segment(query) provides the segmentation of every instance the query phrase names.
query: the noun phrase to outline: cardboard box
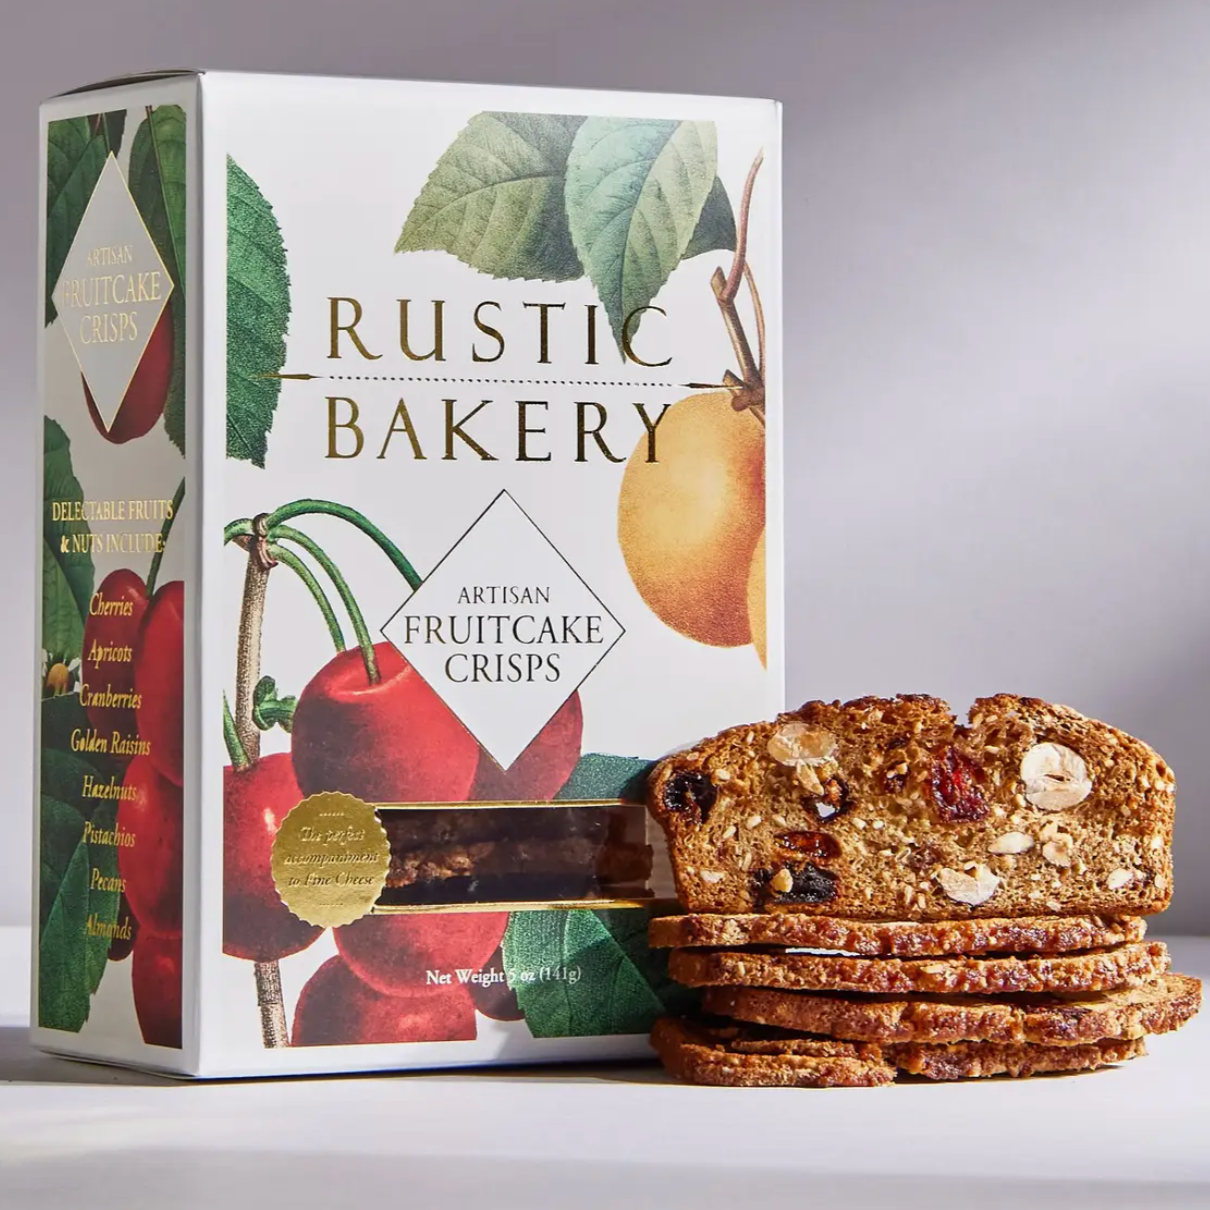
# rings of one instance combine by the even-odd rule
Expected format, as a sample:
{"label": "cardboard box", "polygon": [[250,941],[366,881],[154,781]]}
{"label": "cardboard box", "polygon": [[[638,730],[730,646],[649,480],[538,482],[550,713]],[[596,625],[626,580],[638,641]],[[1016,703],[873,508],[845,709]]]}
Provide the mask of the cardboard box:
{"label": "cardboard box", "polygon": [[647,919],[671,894],[665,854],[641,802],[649,761],[726,725],[782,706],[779,109],[766,101],[355,80],[169,73],[95,85],[42,107],[43,277],[38,301],[44,430],[33,1023],[36,1044],[58,1052],[202,1077],[324,1072],[642,1055],[651,1019],[677,994],[644,944]]}

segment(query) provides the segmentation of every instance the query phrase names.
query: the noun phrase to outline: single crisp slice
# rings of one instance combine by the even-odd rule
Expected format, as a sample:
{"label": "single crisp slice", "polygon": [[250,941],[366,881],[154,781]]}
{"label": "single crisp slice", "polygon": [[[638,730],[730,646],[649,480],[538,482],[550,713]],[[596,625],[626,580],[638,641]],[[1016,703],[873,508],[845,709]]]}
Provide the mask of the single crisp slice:
{"label": "single crisp slice", "polygon": [[1073,1045],[1004,1044],[985,1042],[970,1042],[942,1045],[911,1043],[883,1048],[886,1058],[903,1072],[938,1081],[998,1076],[1023,1077],[1042,1074],[1091,1070],[1146,1055],[1143,1039],[1112,1039]]}
{"label": "single crisp slice", "polygon": [[1188,976],[1169,973],[1135,988],[1067,997],[1050,994],[986,997],[919,996],[910,999],[843,993],[820,993],[726,986],[708,988],[702,1005],[706,1012],[758,1024],[849,1040],[885,1043],[923,1042],[933,1044],[973,1041],[1012,1044],[1066,1045],[1115,1039],[1134,1039],[1179,1028],[1196,1014],[1201,1004],[1201,981]]}
{"label": "single crisp slice", "polygon": [[650,924],[649,942],[654,948],[721,947],[768,945],[835,950],[866,956],[918,957],[950,954],[1011,953],[1048,953],[1099,948],[1143,940],[1147,924],[1141,917],[1107,918],[1096,916],[877,922],[793,913],[754,913],[735,916],[697,915],[655,917]]}
{"label": "single crisp slice", "polygon": [[820,1039],[763,1037],[749,1028],[713,1026],[681,1019],[665,1018],[656,1021],[650,1040],[668,1072],[691,1083],[733,1086],[830,1087],[880,1086],[892,1082],[895,1069],[883,1060],[878,1048]]}
{"label": "single crisp slice", "polygon": [[1161,911],[1170,899],[1174,778],[1165,763],[1145,743],[1064,707],[1002,694],[975,702],[967,726],[958,725],[945,703],[931,697],[867,698],[845,704],[813,702],[774,721],[732,728],[658,764],[649,782],[649,806],[666,834],[679,899],[688,912],[732,915],[756,912],[807,912],[854,919],[911,920],[1058,915],[1134,916]]}
{"label": "single crisp slice", "polygon": [[873,958],[780,951],[685,949],[670,952],[669,972],[673,979],[690,986],[727,985],[827,991],[856,991],[874,993],[1000,994],[1005,993],[1077,993],[1140,986],[1167,971],[1170,957],[1163,942],[1131,943],[1113,949],[1047,956],[999,956],[979,958]]}

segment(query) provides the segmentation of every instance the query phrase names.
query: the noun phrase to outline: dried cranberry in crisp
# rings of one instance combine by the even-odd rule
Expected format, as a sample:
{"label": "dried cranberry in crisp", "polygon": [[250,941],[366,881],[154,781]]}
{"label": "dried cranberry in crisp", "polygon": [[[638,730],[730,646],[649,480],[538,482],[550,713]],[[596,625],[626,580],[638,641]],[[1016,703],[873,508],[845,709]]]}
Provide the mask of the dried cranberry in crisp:
{"label": "dried cranberry in crisp", "polygon": [[819,832],[796,831],[777,834],[776,844],[786,852],[822,861],[832,860],[840,855],[840,846],[833,837]]}
{"label": "dried cranberry in crisp", "polygon": [[934,762],[932,777],[933,794],[942,820],[950,823],[979,821],[988,817],[990,810],[978,785],[981,769],[972,761],[949,746]]}
{"label": "dried cranberry in crisp", "polygon": [[804,800],[805,805],[815,810],[821,821],[825,822],[845,812],[850,806],[850,794],[848,784],[838,776],[832,776],[823,782],[823,795],[808,795]]}
{"label": "dried cranberry in crisp", "polygon": [[695,808],[703,824],[717,797],[717,790],[707,775],[699,771],[683,771],[672,776],[665,785],[662,796],[664,805],[669,810],[685,813]]}
{"label": "dried cranberry in crisp", "polygon": [[926,842],[912,850],[904,859],[906,866],[917,872],[922,872],[939,864],[942,859],[942,852],[935,846]]}
{"label": "dried cranberry in crisp", "polygon": [[[790,891],[772,893],[770,897],[778,903],[794,903],[815,904],[826,903],[836,898],[839,892],[839,877],[835,874],[809,863],[799,867],[790,869],[792,883]],[[762,874],[765,881],[769,880],[775,875],[765,870]]]}

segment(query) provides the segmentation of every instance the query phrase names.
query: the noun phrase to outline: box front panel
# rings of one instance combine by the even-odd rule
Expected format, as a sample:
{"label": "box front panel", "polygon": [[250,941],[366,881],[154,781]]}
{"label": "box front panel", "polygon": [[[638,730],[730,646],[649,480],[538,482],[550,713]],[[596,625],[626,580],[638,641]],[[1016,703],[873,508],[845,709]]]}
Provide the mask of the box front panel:
{"label": "box front panel", "polygon": [[206,988],[207,1070],[288,1070],[423,1065],[639,1053],[652,1020],[677,994],[645,944],[646,921],[671,891],[640,793],[650,761],[704,733],[780,707],[780,577],[764,567],[780,550],[777,456],[777,121],[773,104],[510,90],[220,78],[207,83],[208,150],[226,174],[226,226],[209,214],[208,238],[225,238],[227,319],[222,630],[208,632],[206,662],[224,670],[223,951]]}
{"label": "box front panel", "polygon": [[44,272],[40,338],[43,415],[39,724],[37,771],[37,913],[33,1020],[40,1043],[79,1053],[173,1067],[182,1065],[183,736],[186,569],[185,396],[186,333],[185,278],[189,84],[110,92],[50,104],[42,127],[44,183]]}

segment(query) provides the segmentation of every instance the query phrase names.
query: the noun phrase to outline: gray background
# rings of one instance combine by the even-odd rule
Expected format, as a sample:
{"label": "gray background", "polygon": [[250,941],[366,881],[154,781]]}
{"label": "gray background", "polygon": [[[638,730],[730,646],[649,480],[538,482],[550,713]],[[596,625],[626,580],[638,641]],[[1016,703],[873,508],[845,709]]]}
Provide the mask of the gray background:
{"label": "gray background", "polygon": [[1175,0],[582,0],[248,0],[4,1],[0,70],[0,400],[4,418],[0,502],[7,529],[0,718],[6,776],[0,856],[0,925],[28,919],[33,494],[36,171],[35,105],[44,95],[130,69],[185,65],[777,96],[785,102],[789,685],[791,699],[929,690],[965,709],[973,697],[1003,689],[1059,699],[1141,735],[1162,750],[1178,772],[1177,895],[1165,928],[1205,931],[1210,924],[1210,748],[1204,735],[1210,662],[1207,408],[1210,372],[1210,3]]}

